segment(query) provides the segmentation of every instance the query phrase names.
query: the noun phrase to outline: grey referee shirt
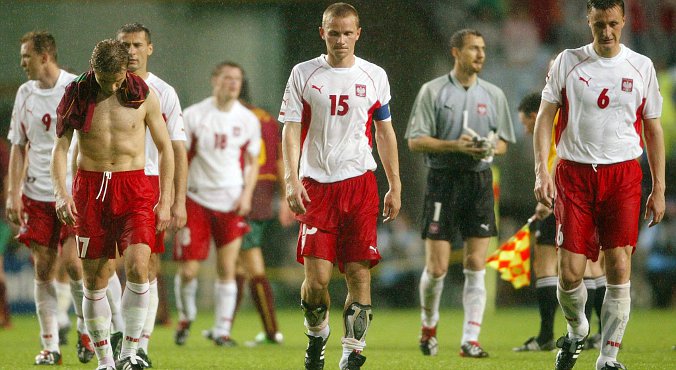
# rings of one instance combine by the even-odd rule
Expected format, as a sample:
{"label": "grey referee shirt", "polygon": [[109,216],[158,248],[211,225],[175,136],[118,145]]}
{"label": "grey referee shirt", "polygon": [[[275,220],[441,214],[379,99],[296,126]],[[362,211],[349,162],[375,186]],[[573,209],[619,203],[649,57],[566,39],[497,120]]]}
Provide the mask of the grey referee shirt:
{"label": "grey referee shirt", "polygon": [[[423,136],[427,136],[443,140],[458,140],[463,131],[464,111],[467,111],[467,126],[482,137],[486,137],[491,130],[501,139],[511,143],[515,142],[514,130],[506,98],[502,90],[498,87],[478,77],[475,84],[465,89],[451,73],[427,82],[422,86],[414,103],[405,136],[408,139]],[[475,160],[469,155],[458,153],[425,153],[425,166],[435,169],[441,169],[445,168],[463,171],[481,171],[490,167],[490,162]]]}

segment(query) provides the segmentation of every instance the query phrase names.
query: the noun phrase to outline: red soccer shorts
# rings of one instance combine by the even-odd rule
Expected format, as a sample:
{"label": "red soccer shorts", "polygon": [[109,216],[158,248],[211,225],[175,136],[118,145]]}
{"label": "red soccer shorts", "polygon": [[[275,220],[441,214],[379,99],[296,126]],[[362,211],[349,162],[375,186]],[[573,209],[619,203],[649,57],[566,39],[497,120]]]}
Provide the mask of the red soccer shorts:
{"label": "red soccer shorts", "polygon": [[214,241],[217,248],[221,248],[232,241],[248,233],[250,229],[243,217],[234,212],[222,212],[211,210],[195,202],[188,197],[186,201],[187,221],[185,227],[179,230],[176,236],[174,251],[174,259],[179,261],[198,260],[202,261],[208,258],[209,250],[210,236],[213,236]]}
{"label": "red soccer shorts", "polygon": [[[164,242],[165,232],[164,230],[157,233],[155,237],[155,242],[151,247],[151,253],[161,254],[165,252],[165,247]],[[159,176],[148,176],[149,179],[153,188],[154,194],[154,205],[158,205],[160,194],[160,185]]]}
{"label": "red soccer shorts", "polygon": [[95,172],[78,170],[73,185],[73,197],[77,211],[75,229],[79,257],[86,259],[95,259],[103,257],[116,258],[116,244],[121,256],[129,245],[139,244],[153,245],[155,241],[154,191],[148,178],[142,170],[113,172]]}
{"label": "red soccer shorts", "polygon": [[560,160],[557,166],[555,178],[557,193],[555,204],[556,229],[556,245],[572,252],[585,255],[594,261],[598,259],[599,251],[628,245],[635,246],[638,238],[638,222],[640,210],[642,172],[639,164],[636,160],[632,160],[610,165],[592,165]]}
{"label": "red soccer shorts", "polygon": [[17,237],[18,241],[29,247],[31,242],[42,246],[58,249],[62,224],[56,215],[55,202],[47,202],[37,201],[22,195],[23,212],[27,214],[28,218],[26,226],[20,228],[19,233]]}
{"label": "red soccer shorts", "polygon": [[371,267],[376,265],[381,257],[377,248],[377,223],[379,208],[379,200],[376,179],[372,171],[368,171],[360,176],[333,183],[320,183],[308,178],[303,179],[303,184],[309,195],[311,202],[306,204],[306,213],[296,218],[301,222],[297,246],[297,261],[303,264],[305,255],[330,261],[338,264],[340,271],[344,273],[344,264],[349,262],[370,261]]}

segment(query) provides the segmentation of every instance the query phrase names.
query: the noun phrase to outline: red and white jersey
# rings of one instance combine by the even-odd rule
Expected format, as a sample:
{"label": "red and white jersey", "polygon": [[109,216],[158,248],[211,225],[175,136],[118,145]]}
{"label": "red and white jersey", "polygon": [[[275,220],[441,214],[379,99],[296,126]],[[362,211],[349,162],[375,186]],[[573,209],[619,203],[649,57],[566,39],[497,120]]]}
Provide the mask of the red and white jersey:
{"label": "red and white jersey", "polygon": [[187,138],[186,144],[189,160],[188,187],[187,195],[193,200],[204,207],[218,211],[229,212],[234,209],[235,202],[239,199],[244,184],[243,171],[243,155],[245,151],[255,158],[259,156],[261,136],[260,124],[256,116],[237,100],[228,112],[221,111],[216,107],[214,98],[210,97],[185,109],[184,117],[185,127]]}
{"label": "red and white jersey", "polygon": [[38,81],[28,81],[20,86],[17,92],[12,113],[8,138],[12,145],[26,145],[28,165],[22,188],[22,193],[33,200],[51,202],[55,201],[53,186],[50,174],[50,167],[52,152],[56,138],[56,109],[65,91],[65,88],[76,76],[61,69],[57,82],[52,89],[42,89],[38,87]]}
{"label": "red and white jersey", "polygon": [[[179,99],[173,87],[152,73],[149,73],[148,77],[145,81],[150,88],[156,93],[160,102],[160,109],[163,117],[166,123],[169,136],[171,141],[185,141],[186,137],[184,128],[183,115]],[[145,170],[145,174],[155,176],[159,175],[159,154],[148,128],[146,133],[145,156],[146,154]]]}
{"label": "red and white jersey", "polygon": [[390,99],[390,87],[385,70],[356,56],[354,66],[347,68],[333,68],[327,63],[325,55],[299,64],[293,68],[286,87],[278,119],[281,123],[292,122],[301,122],[301,151],[299,173],[300,178],[311,178],[322,183],[329,183],[359,176],[367,171],[376,169],[376,164],[372,152],[372,117],[375,110],[389,103]]}
{"label": "red and white jersey", "polygon": [[560,158],[580,163],[595,164],[608,164],[617,163],[637,158],[642,154],[642,120],[661,117],[662,101],[654,68],[650,59],[629,49],[622,44],[618,55],[612,58],[599,57],[590,44],[577,49],[568,49],[558,55],[549,72],[545,87],[542,93],[542,100],[562,106],[555,131],[556,151]]}

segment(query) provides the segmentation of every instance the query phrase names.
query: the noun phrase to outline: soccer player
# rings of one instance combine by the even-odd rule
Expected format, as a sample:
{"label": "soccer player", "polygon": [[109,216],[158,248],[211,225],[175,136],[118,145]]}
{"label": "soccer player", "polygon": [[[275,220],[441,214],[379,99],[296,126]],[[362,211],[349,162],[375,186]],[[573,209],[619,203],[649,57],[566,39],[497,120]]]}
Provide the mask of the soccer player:
{"label": "soccer player", "polygon": [[486,58],[484,38],[477,30],[463,29],[454,33],[450,40],[450,52],[455,61],[451,72],[426,83],[422,86],[412,109],[406,134],[410,151],[424,153],[425,164],[429,169],[423,214],[422,237],[425,241],[426,265],[421,277],[419,289],[420,294],[422,330],[419,345],[423,355],[436,355],[438,350],[436,332],[439,315],[439,305],[453,240],[463,239],[464,244],[463,270],[465,278],[463,293],[464,320],[460,351],[461,357],[482,358],[489,356],[478,342],[486,301],[485,276],[485,261],[490,238],[497,235],[495,216],[491,165],[494,155],[505,154],[508,142],[516,142],[506,97],[500,88],[478,77]]}
{"label": "soccer player", "polygon": [[[56,263],[62,227],[54,209],[54,193],[49,171],[49,164],[56,137],[56,109],[67,85],[76,77],[58,67],[57,60],[57,50],[54,37],[46,32],[28,32],[21,39],[21,65],[30,80],[22,85],[16,95],[8,137],[11,145],[8,175],[8,189],[6,207],[7,216],[10,221],[20,226],[18,240],[30,248],[35,267],[35,303],[41,330],[42,352],[34,359],[37,365],[61,364],[57,315],[57,296],[55,283]],[[70,276],[76,313],[81,319],[82,285],[82,269],[76,257],[64,262]],[[74,256],[74,244],[64,244],[63,257]],[[80,319],[78,323],[80,333],[85,334],[84,322]]]}
{"label": "soccer player", "polygon": [[[558,279],[556,250],[555,245],[555,218],[551,208],[538,203],[535,209],[536,222],[533,227],[535,238],[533,260],[533,269],[536,279],[535,286],[540,318],[540,329],[537,337],[531,337],[521,346],[514,348],[515,352],[534,351],[550,351],[555,348],[554,337],[554,320],[558,306],[556,288]],[[540,105],[541,93],[533,93],[524,97],[519,104],[518,109],[519,119],[527,133],[532,134],[534,129],[536,116]],[[556,161],[556,148],[552,144],[548,156],[548,168],[551,173]]]}
{"label": "soccer player", "polygon": [[383,69],[355,55],[355,45],[362,33],[356,8],[344,3],[334,3],[324,10],[319,34],[326,46],[326,54],[296,65],[290,73],[278,119],[283,123],[283,147],[287,201],[300,222],[296,259],[304,265],[305,279],[301,288],[301,304],[309,341],[305,357],[305,369],[322,369],[324,365],[324,351],[330,334],[329,321],[330,299],[328,288],[334,264],[344,273],[348,291],[343,311],[344,334],[341,340],[343,351],[339,364],[339,369],[359,369],[367,359],[361,354],[367,344],[365,340],[372,316],[370,285],[370,270],[380,259],[376,238],[379,199],[375,175],[376,164],[372,152],[372,130],[374,122],[377,147],[390,188],[384,198],[383,216],[387,222],[396,218],[400,209],[401,188],[396,139],[389,110],[390,88],[386,73]]}
{"label": "soccer player", "polygon": [[[572,369],[589,333],[589,324],[584,312],[587,293],[582,282],[587,259],[597,260],[600,248],[604,250],[607,284],[602,310],[602,346],[596,362],[596,370],[626,369],[616,359],[630,314],[630,288],[631,256],[635,249],[638,235],[638,218],[640,210],[642,173],[637,158],[644,152],[641,143],[645,142],[652,180],[652,191],[647,200],[645,218],[651,218],[649,227],[660,223],[665,213],[665,152],[660,118],[662,103],[654,67],[650,59],[631,50],[619,42],[625,22],[624,2],[620,0],[588,0],[587,5],[588,24],[594,41],[579,48],[566,50],[558,55],[548,74],[534,131],[535,179],[534,193],[537,201],[548,207],[554,207],[557,231],[556,240],[559,251],[559,279],[557,291],[559,302],[567,322],[567,334],[557,341],[558,352],[555,363],[556,370]],[[560,119],[554,132],[558,158],[554,183],[546,165],[551,141],[554,115],[560,109]]]}
{"label": "soccer player", "polygon": [[244,218],[251,211],[252,197],[259,169],[258,160],[261,137],[260,123],[254,114],[238,101],[245,72],[240,66],[231,62],[221,62],[214,68],[211,75],[212,96],[185,109],[184,118],[190,160],[186,206],[188,215],[187,223],[176,235],[174,258],[179,262],[175,282],[175,291],[179,322],[175,335],[175,343],[182,346],[188,338],[190,326],[196,315],[196,304],[197,276],[201,262],[208,257],[211,236],[217,249],[216,267],[217,275],[214,288],[215,320],[213,328],[202,333],[217,345],[229,347],[236,345],[230,336],[232,321],[236,305],[237,287],[235,280],[236,263],[243,236],[250,230]]}
{"label": "soccer player", "polygon": [[[108,39],[97,43],[90,60],[91,69],[69,84],[57,110],[57,140],[53,151],[51,168],[56,198],[56,211],[60,220],[68,225],[74,225],[79,256],[83,262],[85,282],[83,309],[86,324],[94,345],[100,369],[122,368],[127,369],[141,369],[148,366],[136,353],[149,302],[148,264],[156,231],[163,231],[170,222],[171,193],[174,165],[171,145],[156,95],[141,78],[128,71],[129,53],[121,42]],[[118,251],[124,258],[127,281],[121,304],[124,327],[124,336],[119,360],[115,364],[110,343],[111,310],[106,295],[109,280],[114,268],[112,261]],[[157,202],[151,180],[144,174],[145,159],[144,146],[147,126],[160,154],[160,198]],[[77,171],[73,185],[73,197],[69,195],[65,187],[66,154],[75,130],[78,142]]]}
{"label": "soccer player", "polygon": [[[256,115],[260,123],[261,129],[261,147],[258,159],[259,165],[259,172],[258,177],[252,198],[252,209],[246,220],[252,230],[244,236],[238,261],[236,278],[237,286],[237,313],[243,294],[244,283],[248,280],[250,293],[260,317],[264,328],[264,332],[259,333],[252,342],[247,342],[247,346],[255,346],[261,344],[278,344],[282,342],[284,336],[278,330],[273,291],[265,272],[265,265],[261,247],[266,232],[274,222],[274,212],[273,207],[275,194],[279,184],[282,195],[284,189],[281,132],[279,125],[273,117],[267,112],[246,102],[245,97],[246,83],[245,81],[241,102]],[[294,216],[284,198],[279,203],[279,221],[282,226],[290,226],[294,221]]]}
{"label": "soccer player", "polygon": [[[119,28],[116,36],[127,48],[130,54],[128,70],[141,77],[155,93],[158,97],[160,102],[160,110],[165,121],[171,142],[174,156],[173,202],[171,208],[171,228],[180,228],[185,225],[186,219],[185,199],[187,178],[187,159],[185,145],[185,136],[182,111],[179,100],[174,88],[158,77],[148,71],[147,63],[154,50],[150,30],[142,24],[136,23],[130,23]],[[164,251],[164,230],[156,235],[155,242],[151,247],[152,251],[148,268],[150,287],[150,300],[146,319],[139,344],[138,355],[152,366],[148,351],[148,343],[154,328],[156,315],[159,303],[157,279],[160,269],[160,256]],[[150,178],[155,190],[156,199],[159,199],[159,153],[149,133],[146,133],[146,157],[145,172]]]}

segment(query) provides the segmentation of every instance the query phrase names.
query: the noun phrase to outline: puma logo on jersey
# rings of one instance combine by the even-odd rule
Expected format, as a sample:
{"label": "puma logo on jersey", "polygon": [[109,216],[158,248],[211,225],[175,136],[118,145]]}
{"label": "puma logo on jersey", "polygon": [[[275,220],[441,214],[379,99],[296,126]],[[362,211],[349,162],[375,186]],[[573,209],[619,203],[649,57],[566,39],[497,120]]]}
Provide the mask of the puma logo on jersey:
{"label": "puma logo on jersey", "polygon": [[321,95],[321,90],[323,87],[323,85],[320,87],[315,86],[317,85],[312,85],[311,88],[316,89]]}
{"label": "puma logo on jersey", "polygon": [[584,78],[580,76],[579,79],[581,81],[583,81],[589,88],[589,81],[591,80],[591,76],[589,79],[584,79]]}

